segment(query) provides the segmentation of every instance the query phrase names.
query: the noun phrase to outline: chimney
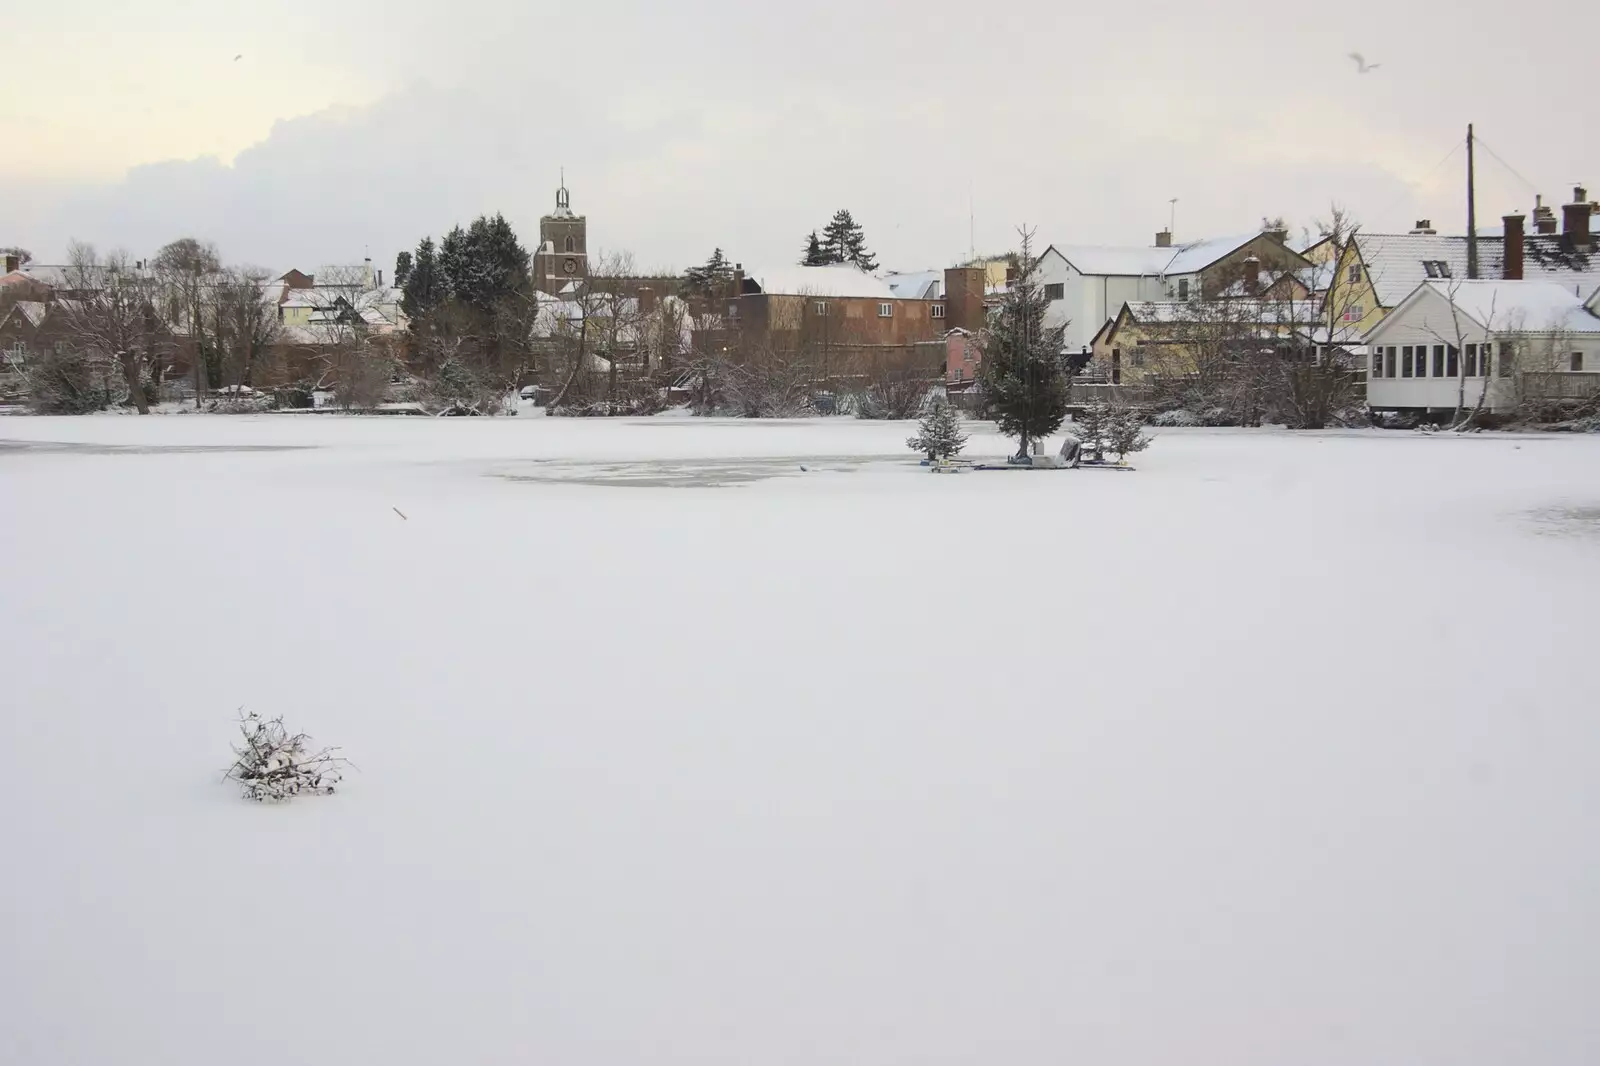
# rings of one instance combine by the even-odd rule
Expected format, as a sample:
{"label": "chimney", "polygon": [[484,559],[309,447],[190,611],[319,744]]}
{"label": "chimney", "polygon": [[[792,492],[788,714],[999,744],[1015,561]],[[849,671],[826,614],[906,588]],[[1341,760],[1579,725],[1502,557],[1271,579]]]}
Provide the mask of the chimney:
{"label": "chimney", "polygon": [[1504,232],[1503,247],[1503,279],[1509,281],[1519,281],[1524,279],[1524,228],[1525,216],[1519,213],[1513,213],[1503,217]]}
{"label": "chimney", "polygon": [[1155,239],[1155,247],[1162,248],[1170,248],[1172,245],[1172,232],[1166,228],[1157,232]]}
{"label": "chimney", "polygon": [[1586,189],[1582,187],[1574,187],[1574,202],[1563,206],[1563,228],[1564,244],[1570,248],[1586,248],[1591,242],[1590,220],[1594,205],[1588,202]]}
{"label": "chimney", "polygon": [[1424,219],[1417,220],[1412,231],[1410,231],[1411,235],[1436,235],[1437,231],[1433,227],[1431,220]]}
{"label": "chimney", "polygon": [[1252,254],[1243,261],[1242,280],[1245,291],[1250,294],[1254,294],[1260,289],[1260,278],[1261,264],[1259,259]]}
{"label": "chimney", "polygon": [[637,297],[638,305],[638,311],[642,314],[652,313],[656,307],[656,298],[654,290],[649,286],[641,286],[638,291]]}
{"label": "chimney", "polygon": [[1553,209],[1542,204],[1542,195],[1536,195],[1536,205],[1533,213],[1534,231],[1540,235],[1555,235],[1557,231],[1557,223]]}
{"label": "chimney", "polygon": [[1264,235],[1272,239],[1279,244],[1286,244],[1288,239],[1288,229],[1277,228],[1263,231]]}
{"label": "chimney", "polygon": [[377,272],[377,287],[381,289],[384,287],[383,274],[383,270],[380,268]]}
{"label": "chimney", "polygon": [[9,274],[16,271],[20,268],[20,258],[17,254],[7,253],[4,258],[5,273]]}
{"label": "chimney", "polygon": [[733,290],[731,295],[735,298],[743,295],[743,291],[745,276],[742,265],[742,263],[735,263],[733,277]]}

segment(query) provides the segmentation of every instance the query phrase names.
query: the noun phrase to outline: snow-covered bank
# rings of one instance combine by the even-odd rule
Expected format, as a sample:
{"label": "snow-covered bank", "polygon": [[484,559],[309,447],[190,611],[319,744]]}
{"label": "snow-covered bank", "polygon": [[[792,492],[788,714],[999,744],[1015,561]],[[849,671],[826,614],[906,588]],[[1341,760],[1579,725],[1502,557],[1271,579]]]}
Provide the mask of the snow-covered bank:
{"label": "snow-covered bank", "polygon": [[[1588,990],[1600,985],[1600,870],[1587,857],[1600,809],[1600,723],[1592,713],[1590,590],[1600,585],[1600,440],[1161,430],[1136,474],[930,475],[912,465],[905,423],[187,417],[0,420],[0,844],[7,859],[0,883],[0,1062],[271,1065],[300,1052],[339,1062],[814,1063],[1412,1064],[1589,1063],[1597,1040]],[[239,706],[290,719],[356,761],[338,795],[261,809],[220,781]],[[968,452],[1001,456],[1008,443],[978,430]]]}

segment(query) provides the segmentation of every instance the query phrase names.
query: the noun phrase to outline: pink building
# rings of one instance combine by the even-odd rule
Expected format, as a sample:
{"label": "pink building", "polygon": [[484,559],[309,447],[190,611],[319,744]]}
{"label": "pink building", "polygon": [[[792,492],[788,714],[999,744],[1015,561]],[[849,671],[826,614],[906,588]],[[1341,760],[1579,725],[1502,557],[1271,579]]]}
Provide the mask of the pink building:
{"label": "pink building", "polygon": [[949,331],[945,337],[946,353],[947,386],[963,390],[971,385],[975,379],[981,356],[981,352],[975,336],[964,329],[957,328]]}

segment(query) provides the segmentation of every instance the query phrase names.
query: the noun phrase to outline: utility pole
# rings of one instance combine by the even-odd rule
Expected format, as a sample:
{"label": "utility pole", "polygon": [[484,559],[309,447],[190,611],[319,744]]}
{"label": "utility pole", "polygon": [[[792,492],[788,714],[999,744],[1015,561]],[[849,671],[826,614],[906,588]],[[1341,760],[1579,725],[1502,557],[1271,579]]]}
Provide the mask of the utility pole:
{"label": "utility pole", "polygon": [[1468,279],[1479,279],[1479,262],[1476,223],[1475,189],[1474,142],[1473,125],[1469,123],[1466,144],[1467,174],[1467,265]]}

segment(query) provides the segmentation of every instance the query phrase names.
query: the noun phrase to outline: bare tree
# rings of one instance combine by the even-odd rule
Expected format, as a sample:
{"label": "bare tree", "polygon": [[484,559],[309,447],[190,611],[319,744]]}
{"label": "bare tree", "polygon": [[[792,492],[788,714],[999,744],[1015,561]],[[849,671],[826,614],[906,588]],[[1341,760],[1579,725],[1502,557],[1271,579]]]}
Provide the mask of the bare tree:
{"label": "bare tree", "polygon": [[[92,245],[76,242],[70,246],[64,287],[75,294],[72,298],[57,300],[50,310],[66,340],[106,376],[114,371],[140,414],[148,414],[149,406],[143,379],[144,368],[158,363],[170,347],[170,331],[161,323],[151,302],[150,288],[125,252],[115,251],[101,258]],[[113,393],[107,380],[102,389],[108,397]]]}
{"label": "bare tree", "polygon": [[210,298],[215,343],[222,354],[221,367],[226,385],[235,396],[255,383],[255,374],[265,367],[285,332],[276,306],[265,297],[268,272],[253,268],[231,268],[221,272],[212,288]]}
{"label": "bare tree", "polygon": [[547,303],[542,310],[540,329],[547,337],[554,370],[565,375],[562,385],[547,407],[553,414],[574,397],[596,400],[595,375],[604,376],[606,404],[610,413],[616,413],[619,371],[624,360],[638,361],[644,347],[646,319],[636,297],[629,295],[629,279],[637,276],[633,255],[627,252],[608,252],[594,259],[588,277],[579,281],[570,298]]}
{"label": "bare tree", "polygon": [[222,267],[215,245],[186,236],[164,246],[153,259],[152,264],[162,291],[162,309],[174,334],[188,335],[192,351],[196,409],[201,408],[208,386],[206,359],[213,354],[206,332],[206,309],[204,305],[209,287]]}

